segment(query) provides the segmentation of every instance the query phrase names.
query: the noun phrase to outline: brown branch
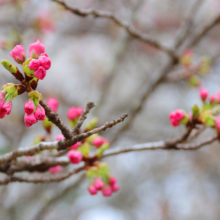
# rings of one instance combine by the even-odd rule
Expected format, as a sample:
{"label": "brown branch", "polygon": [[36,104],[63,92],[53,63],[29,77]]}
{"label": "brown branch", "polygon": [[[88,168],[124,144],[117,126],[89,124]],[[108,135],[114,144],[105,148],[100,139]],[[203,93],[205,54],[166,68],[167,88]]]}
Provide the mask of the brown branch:
{"label": "brown branch", "polygon": [[65,138],[70,139],[72,136],[72,134],[70,130],[63,122],[60,118],[57,113],[53,112],[49,106],[41,100],[40,102],[39,102],[41,106],[45,109],[46,116],[48,117],[49,121],[50,121],[56,125],[61,131]]}
{"label": "brown branch", "polygon": [[149,36],[146,34],[140,32],[133,27],[129,24],[127,24],[123,21],[122,21],[114,15],[112,13],[105,11],[100,11],[93,9],[80,9],[76,7],[69,7],[65,2],[57,0],[51,0],[61,5],[67,10],[79,16],[84,17],[88,17],[86,16],[92,15],[96,18],[106,18],[111,20],[121,27],[125,29],[131,36],[151,45],[160,50],[165,52],[170,56],[176,59],[178,59],[177,58],[173,49],[168,48],[162,45],[153,38]]}
{"label": "brown branch", "polygon": [[73,134],[76,135],[79,131],[79,130],[81,127],[84,121],[86,120],[87,116],[87,115],[94,106],[95,106],[93,102],[89,102],[89,104],[88,102],[86,108],[82,113],[82,114],[79,119],[76,125],[73,129]]}
{"label": "brown branch", "polygon": [[106,122],[103,126],[100,127],[84,133],[74,136],[70,139],[63,139],[59,141],[49,142],[42,142],[36,145],[26,148],[20,148],[4,155],[0,156],[0,164],[7,163],[17,158],[18,157],[29,155],[31,156],[41,151],[46,150],[51,150],[55,149],[60,150],[66,149],[66,148],[71,146],[77,142],[82,140],[94,134],[99,132],[104,131],[109,128],[110,128],[123,121],[128,116],[127,114],[117,119],[110,122]]}
{"label": "brown branch", "polygon": [[41,175],[37,176],[33,176],[29,175],[28,177],[8,176],[3,180],[0,180],[0,185],[4,185],[13,182],[18,182],[35,183],[43,183],[58,182],[62,181],[68,178],[73,175],[78,173],[84,170],[85,170],[85,166],[80,166],[82,167],[77,168],[70,172],[64,174],[60,174],[47,176],[43,176]]}
{"label": "brown branch", "polygon": [[195,15],[199,9],[201,4],[203,4],[204,0],[195,0],[192,6],[187,14],[185,18],[181,24],[179,31],[176,38],[175,48],[178,48],[184,41],[189,34],[191,27],[192,27],[193,19],[195,16]]}
{"label": "brown branch", "polygon": [[115,155],[117,155],[125,153],[137,151],[152,150],[160,150],[158,149],[167,150],[196,150],[208,144],[210,144],[217,140],[218,140],[218,136],[214,136],[216,137],[212,137],[208,138],[202,142],[187,144],[176,144],[175,147],[170,147],[170,144],[165,142],[166,141],[151,142],[153,143],[138,144],[131,147],[126,147],[128,148],[123,147],[123,149],[113,149],[115,148],[106,151],[106,153],[101,157],[103,158]]}

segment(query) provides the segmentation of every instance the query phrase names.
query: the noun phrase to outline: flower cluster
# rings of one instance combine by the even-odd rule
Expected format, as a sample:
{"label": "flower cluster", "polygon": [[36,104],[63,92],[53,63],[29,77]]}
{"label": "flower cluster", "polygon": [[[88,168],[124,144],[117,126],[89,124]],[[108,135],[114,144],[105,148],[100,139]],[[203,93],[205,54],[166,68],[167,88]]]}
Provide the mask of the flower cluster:
{"label": "flower cluster", "polygon": [[199,87],[201,84],[201,75],[204,75],[210,73],[211,71],[210,65],[211,61],[208,57],[202,57],[197,61],[195,61],[193,51],[189,49],[186,49],[180,58],[180,63],[185,73],[186,77],[188,81],[192,86]]}
{"label": "flower cluster", "polygon": [[90,181],[90,183],[88,187],[88,190],[91,195],[93,195],[97,194],[98,191],[102,191],[102,195],[105,196],[111,196],[112,194],[113,193],[119,190],[120,188],[117,182],[115,177],[109,174],[109,169],[106,163],[101,162],[97,162],[94,166],[88,168],[86,174]]}
{"label": "flower cluster", "polygon": [[203,104],[200,108],[198,105],[194,105],[191,112],[187,114],[184,110],[178,109],[170,113],[170,121],[173,126],[177,126],[181,124],[184,124],[188,126],[194,126],[198,124],[203,124],[203,125],[211,127],[217,130],[220,135],[220,117],[216,117],[220,111],[220,91],[216,92],[218,93],[214,95],[209,95],[209,91],[208,90],[203,88],[199,90],[200,97],[203,103]]}

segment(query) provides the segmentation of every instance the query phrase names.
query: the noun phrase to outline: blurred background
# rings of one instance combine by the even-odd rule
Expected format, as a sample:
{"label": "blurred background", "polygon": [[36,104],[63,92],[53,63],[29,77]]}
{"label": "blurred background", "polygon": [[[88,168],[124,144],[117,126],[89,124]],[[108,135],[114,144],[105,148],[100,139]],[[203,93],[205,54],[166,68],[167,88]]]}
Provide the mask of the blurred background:
{"label": "blurred background", "polygon": [[[128,127],[122,132],[123,123],[101,134],[111,141],[111,147],[121,147],[178,137],[184,132],[184,127],[173,128],[169,121],[169,113],[177,108],[185,109],[188,113],[193,104],[201,104],[198,91],[199,86],[207,88],[214,95],[220,88],[219,62],[220,46],[220,29],[218,24],[206,34],[198,44],[191,48],[194,54],[194,62],[198,62],[203,57],[208,57],[212,60],[210,72],[201,76],[198,83],[189,83],[190,79],[172,80],[166,79],[142,102],[141,98],[159,76],[169,61],[169,57],[164,53],[148,44],[132,37],[123,29],[110,20],[105,18],[81,17],[73,14],[56,3],[49,0],[0,0],[0,58],[12,60],[9,53],[16,44],[23,44],[27,53],[29,45],[39,39],[46,47],[46,51],[52,62],[52,66],[44,80],[39,82],[38,91],[42,93],[44,101],[51,97],[56,97],[60,103],[58,114],[67,123],[66,115],[69,107],[74,106],[85,107],[88,101],[93,101],[96,105],[89,117],[97,116],[99,120],[99,125],[117,118],[140,105],[141,109],[135,116]],[[0,220],[117,220],[219,220],[220,216],[220,183],[219,144],[215,143],[197,151],[147,151],[124,154],[104,159],[108,163],[112,174],[116,176],[121,189],[109,198],[105,198],[100,194],[92,197],[87,191],[88,180],[79,174],[72,177],[60,183],[42,184],[12,183],[6,186],[0,186]],[[136,29],[149,35],[167,47],[174,47],[175,40],[181,29],[181,25],[190,10],[196,2],[197,6],[190,16],[192,21],[185,40],[178,51],[183,52],[188,39],[205,25],[209,23],[219,14],[220,0],[201,0],[197,1],[187,0],[87,0],[82,1],[74,0],[65,0],[68,5],[83,9],[92,8],[111,12],[121,20],[133,25]],[[44,133],[42,124],[38,123],[27,129],[23,121],[24,113],[23,106],[28,98],[27,93],[13,100],[13,107],[11,115],[0,120],[0,153],[3,154],[19,147],[27,147],[32,145],[35,137]],[[10,82],[17,82],[1,65],[0,70],[0,85]],[[176,65],[168,75],[184,72],[182,65]],[[55,127],[52,134],[53,141],[59,132]],[[208,131],[200,139],[210,135],[213,131]]]}

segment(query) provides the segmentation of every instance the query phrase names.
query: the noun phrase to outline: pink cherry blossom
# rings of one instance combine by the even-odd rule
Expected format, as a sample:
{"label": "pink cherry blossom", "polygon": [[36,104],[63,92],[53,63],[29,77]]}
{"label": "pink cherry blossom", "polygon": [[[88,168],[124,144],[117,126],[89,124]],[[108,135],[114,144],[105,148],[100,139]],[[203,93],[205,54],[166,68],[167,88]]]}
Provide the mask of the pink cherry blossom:
{"label": "pink cherry blossom", "polygon": [[49,172],[53,174],[61,171],[62,170],[62,166],[60,165],[56,165],[58,166],[51,167],[49,168]]}
{"label": "pink cherry blossom", "polygon": [[24,107],[25,113],[29,114],[28,115],[34,112],[35,106],[34,101],[29,99],[25,104]]}
{"label": "pink cherry blossom", "polygon": [[29,57],[38,58],[41,54],[45,52],[45,47],[38,39],[37,41],[29,46]]}
{"label": "pink cherry blossom", "polygon": [[67,155],[71,163],[76,164],[80,163],[83,157],[81,152],[77,150],[72,150],[70,151],[69,151]]}
{"label": "pink cherry blossom", "polygon": [[117,183],[113,183],[115,184],[111,185],[111,188],[112,192],[115,192],[119,190],[120,188],[120,187]]}
{"label": "pink cherry blossom", "polygon": [[32,59],[29,64],[28,67],[32,70],[37,70],[38,69],[40,65],[40,61],[36,59]]}
{"label": "pink cherry blossom", "polygon": [[92,141],[92,144],[97,147],[100,147],[104,142],[103,138],[99,137],[98,137],[96,138]]}
{"label": "pink cherry blossom", "polygon": [[35,118],[38,120],[45,120],[45,116],[46,117],[44,108],[39,104],[34,114]]}
{"label": "pink cherry blossom", "polygon": [[209,93],[207,89],[200,89],[200,91],[199,91],[201,99],[204,101],[207,99]]}
{"label": "pink cherry blossom", "polygon": [[105,185],[102,189],[102,192],[103,196],[107,197],[105,196],[111,196],[112,192],[112,190],[110,186],[109,185]]}
{"label": "pink cherry blossom", "polygon": [[35,118],[34,113],[29,114],[29,116],[26,112],[24,116],[24,121],[27,127],[29,127],[36,123],[37,123],[38,120]]}
{"label": "pink cherry blossom", "polygon": [[34,72],[34,76],[39,79],[42,80],[43,80],[46,75],[46,70],[41,66]]}
{"label": "pink cherry blossom", "polygon": [[77,142],[77,143],[69,147],[69,149],[77,149],[81,144],[81,142]]}
{"label": "pink cherry blossom", "polygon": [[97,190],[101,190],[103,186],[104,185],[102,180],[101,179],[96,177],[94,181],[94,185]]}
{"label": "pink cherry blossom", "polygon": [[110,176],[109,179],[109,183],[112,185],[116,183],[116,178],[114,176]]}
{"label": "pink cherry blossom", "polygon": [[88,188],[89,193],[92,195],[93,195],[97,194],[97,189],[95,187],[95,185],[94,187],[91,183]]}
{"label": "pink cherry blossom", "polygon": [[5,110],[8,116],[9,115],[10,115],[12,107],[12,103],[10,100],[9,102],[5,102],[2,107],[2,109],[6,109]]}
{"label": "pink cherry blossom", "polygon": [[64,139],[64,135],[60,134],[58,136],[57,134],[56,141],[62,140],[60,139]]}
{"label": "pink cherry blossom", "polygon": [[52,109],[52,111],[56,112],[58,108],[59,104],[58,100],[57,99],[52,97],[53,98],[49,98],[47,101],[47,105]]}
{"label": "pink cherry blossom", "polygon": [[83,111],[83,108],[79,107],[72,107],[68,110],[67,117],[71,120],[75,120],[76,118],[80,117]]}
{"label": "pink cherry blossom", "polygon": [[171,124],[174,126],[178,126],[179,125],[181,120],[185,117],[184,112],[182,110],[178,110],[178,109],[176,110],[172,112],[171,112],[169,117],[170,117]]}
{"label": "pink cherry blossom", "polygon": [[46,70],[50,69],[51,65],[51,61],[48,57],[44,56],[40,56],[38,60],[39,60],[41,66]]}
{"label": "pink cherry blossom", "polygon": [[10,53],[10,54],[14,59],[17,63],[22,64],[26,59],[25,50],[23,46],[22,45],[18,45],[14,47],[14,48]]}

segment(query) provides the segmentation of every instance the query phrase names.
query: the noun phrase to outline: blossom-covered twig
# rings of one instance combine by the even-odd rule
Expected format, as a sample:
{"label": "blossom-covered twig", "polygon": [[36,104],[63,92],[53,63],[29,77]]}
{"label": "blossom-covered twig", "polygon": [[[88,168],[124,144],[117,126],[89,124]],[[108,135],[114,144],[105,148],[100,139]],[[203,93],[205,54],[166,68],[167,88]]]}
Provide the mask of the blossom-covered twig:
{"label": "blossom-covered twig", "polygon": [[167,47],[158,42],[153,38],[146,34],[140,32],[130,25],[121,20],[111,13],[106,11],[101,11],[93,9],[80,9],[76,7],[69,7],[65,2],[57,0],[51,0],[61,5],[67,10],[68,10],[77,15],[84,17],[91,15],[92,15],[95,17],[106,18],[110,19],[116,23],[118,25],[124,28],[131,36],[151,45],[160,50],[165,52],[170,56],[176,59],[177,59],[174,50]]}

